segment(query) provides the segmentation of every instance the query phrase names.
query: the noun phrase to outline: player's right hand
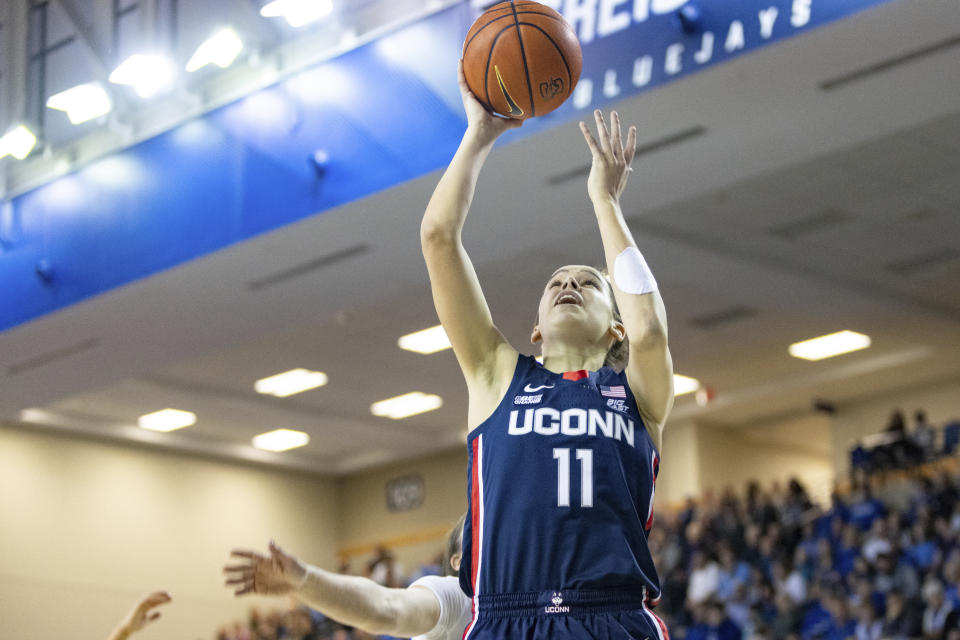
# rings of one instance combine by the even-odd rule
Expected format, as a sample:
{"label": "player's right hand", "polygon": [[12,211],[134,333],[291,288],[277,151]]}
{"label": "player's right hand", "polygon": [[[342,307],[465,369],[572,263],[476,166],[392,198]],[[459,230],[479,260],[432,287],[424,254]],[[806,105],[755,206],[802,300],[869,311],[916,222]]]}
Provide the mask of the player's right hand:
{"label": "player's right hand", "polygon": [[225,577],[225,586],[235,589],[235,595],[239,596],[251,593],[270,595],[285,595],[293,592],[302,584],[306,575],[306,567],[293,556],[282,551],[272,540],[269,546],[269,557],[247,550],[232,550],[231,557],[239,559],[239,563],[225,566],[223,570]]}
{"label": "player's right hand", "polygon": [[468,122],[468,131],[472,131],[479,135],[483,141],[493,141],[506,130],[519,127],[523,124],[523,120],[501,117],[490,112],[481,104],[470,90],[463,71],[463,59],[458,62],[458,82]]}

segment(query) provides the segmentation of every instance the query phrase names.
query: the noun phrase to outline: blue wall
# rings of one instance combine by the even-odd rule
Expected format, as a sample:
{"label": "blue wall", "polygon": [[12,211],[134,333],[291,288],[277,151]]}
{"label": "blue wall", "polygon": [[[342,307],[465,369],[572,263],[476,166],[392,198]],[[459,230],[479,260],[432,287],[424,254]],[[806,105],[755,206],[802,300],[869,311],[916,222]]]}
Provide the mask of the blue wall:
{"label": "blue wall", "polygon": [[[467,1],[186,124],[19,197],[0,210],[0,332],[108,290],[289,223],[417,177],[447,164],[465,127],[454,73],[464,35],[478,12]],[[514,140],[579,116],[585,110],[627,97],[876,4],[884,0],[702,0],[693,3],[700,17],[696,28],[685,33],[675,11],[681,0],[551,0],[571,21],[583,41],[584,71],[574,97],[551,115],[528,122]],[[309,158],[320,149],[330,157],[325,176],[319,181]],[[36,273],[39,263],[51,268],[54,277],[47,282]]]}

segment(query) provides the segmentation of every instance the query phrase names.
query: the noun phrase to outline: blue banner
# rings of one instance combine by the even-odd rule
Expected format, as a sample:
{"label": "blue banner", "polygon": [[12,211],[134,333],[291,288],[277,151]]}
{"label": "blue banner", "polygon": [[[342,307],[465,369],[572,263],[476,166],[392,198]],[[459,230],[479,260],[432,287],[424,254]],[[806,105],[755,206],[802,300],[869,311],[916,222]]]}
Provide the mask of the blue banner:
{"label": "blue banner", "polygon": [[[465,125],[454,73],[464,37],[480,9],[479,3],[465,2],[386,35],[359,48],[138,145],[115,154],[4,204],[0,211],[0,331],[243,240],[412,179],[445,165],[453,154]],[[513,137],[514,141],[579,116],[581,111],[625,98],[885,1],[879,0],[547,0],[570,20],[583,43],[584,69],[571,101],[547,116],[531,121]],[[328,158],[319,174],[316,159]]]}

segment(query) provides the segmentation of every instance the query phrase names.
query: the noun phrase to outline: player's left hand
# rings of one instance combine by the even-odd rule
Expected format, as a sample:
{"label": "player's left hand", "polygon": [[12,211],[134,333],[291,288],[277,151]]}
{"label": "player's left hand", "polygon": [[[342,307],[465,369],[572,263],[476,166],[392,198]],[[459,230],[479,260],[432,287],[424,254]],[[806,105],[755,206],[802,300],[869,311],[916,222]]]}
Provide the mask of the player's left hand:
{"label": "player's left hand", "polygon": [[598,108],[594,113],[598,132],[599,143],[583,120],[579,124],[587,144],[592,154],[592,165],[588,180],[588,193],[592,201],[597,202],[604,199],[618,200],[626,185],[632,169],[631,165],[636,151],[636,127],[631,126],[628,132],[625,146],[622,136],[619,114],[615,111],[611,111],[611,120],[609,129],[601,112]]}

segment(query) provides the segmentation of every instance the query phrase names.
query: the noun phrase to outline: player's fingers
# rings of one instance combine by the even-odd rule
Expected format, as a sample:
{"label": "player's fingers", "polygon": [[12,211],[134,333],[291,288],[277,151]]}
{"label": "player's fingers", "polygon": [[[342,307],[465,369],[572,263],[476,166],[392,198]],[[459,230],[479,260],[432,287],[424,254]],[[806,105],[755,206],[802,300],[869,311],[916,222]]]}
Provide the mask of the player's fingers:
{"label": "player's fingers", "polygon": [[147,596],[146,601],[152,605],[156,606],[157,605],[166,603],[171,601],[171,597],[168,592],[158,591],[159,592],[154,592]]}
{"label": "player's fingers", "polygon": [[223,573],[237,573],[252,574],[256,569],[251,565],[229,565],[223,567]]}
{"label": "player's fingers", "polygon": [[224,581],[224,585],[239,585],[246,584],[251,581],[245,577],[233,577]]}
{"label": "player's fingers", "polygon": [[147,623],[152,622],[161,617],[161,613],[159,612],[153,612],[152,614],[147,617]]}
{"label": "player's fingers", "polygon": [[637,142],[637,131],[635,126],[631,126],[628,132],[625,150],[625,162],[628,167],[631,166],[636,152]]}
{"label": "player's fingers", "polygon": [[252,584],[239,589],[235,590],[235,596],[240,596],[245,595],[254,591]]}
{"label": "player's fingers", "polygon": [[610,133],[608,129],[603,116],[601,110],[597,109],[594,113],[600,141],[600,147],[602,150],[604,156],[611,156],[610,141]]}
{"label": "player's fingers", "polygon": [[232,550],[230,555],[234,557],[243,558],[251,560],[260,560],[265,559],[264,556],[258,553],[246,550],[236,549]]}
{"label": "player's fingers", "polygon": [[579,125],[587,144],[591,151],[592,155],[596,158],[602,156],[602,152],[598,144],[589,128],[582,120]]}
{"label": "player's fingers", "polygon": [[612,111],[611,116],[611,133],[610,142],[613,155],[616,160],[622,160],[624,157],[624,150],[622,138],[621,125],[619,115],[616,111]]}

